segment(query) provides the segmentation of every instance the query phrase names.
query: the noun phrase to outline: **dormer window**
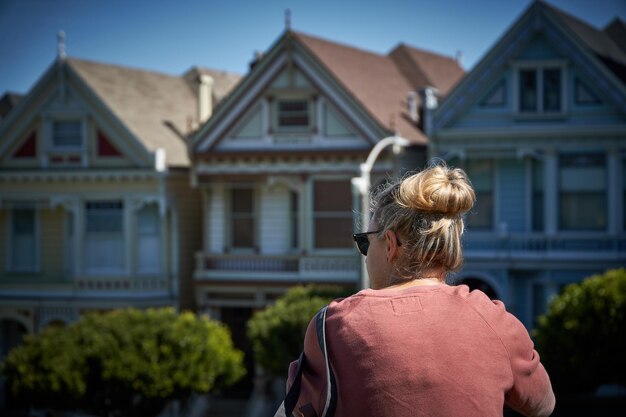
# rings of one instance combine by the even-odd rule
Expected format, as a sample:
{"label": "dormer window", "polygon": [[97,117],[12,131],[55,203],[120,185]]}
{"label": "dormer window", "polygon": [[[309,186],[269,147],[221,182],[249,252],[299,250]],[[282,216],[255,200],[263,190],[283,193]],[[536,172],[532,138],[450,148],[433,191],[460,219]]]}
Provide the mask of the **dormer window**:
{"label": "dormer window", "polygon": [[525,63],[518,68],[517,73],[517,91],[516,110],[521,115],[556,115],[564,113],[565,109],[565,70],[564,65],[555,63],[535,64],[530,65]]}
{"label": "dormer window", "polygon": [[276,101],[276,117],[275,124],[277,132],[294,132],[309,131],[311,127],[312,113],[311,104],[308,99],[280,99]]}
{"label": "dormer window", "polygon": [[76,121],[56,121],[52,122],[52,146],[55,150],[82,149],[82,123],[78,120]]}
{"label": "dormer window", "polygon": [[87,166],[86,119],[77,114],[76,117],[65,115],[58,116],[54,115],[50,116],[46,124],[47,162],[48,166],[61,167],[74,167]]}

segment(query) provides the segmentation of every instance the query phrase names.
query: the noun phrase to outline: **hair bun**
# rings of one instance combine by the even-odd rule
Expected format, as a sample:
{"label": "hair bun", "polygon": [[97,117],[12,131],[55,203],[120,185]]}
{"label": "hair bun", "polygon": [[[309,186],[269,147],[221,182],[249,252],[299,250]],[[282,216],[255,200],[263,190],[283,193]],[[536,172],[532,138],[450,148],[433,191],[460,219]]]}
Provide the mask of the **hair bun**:
{"label": "hair bun", "polygon": [[458,168],[451,169],[446,166],[434,166],[404,179],[401,183],[397,201],[402,205],[420,211],[436,213],[450,217],[460,215],[470,210],[475,202],[475,193],[464,171]]}

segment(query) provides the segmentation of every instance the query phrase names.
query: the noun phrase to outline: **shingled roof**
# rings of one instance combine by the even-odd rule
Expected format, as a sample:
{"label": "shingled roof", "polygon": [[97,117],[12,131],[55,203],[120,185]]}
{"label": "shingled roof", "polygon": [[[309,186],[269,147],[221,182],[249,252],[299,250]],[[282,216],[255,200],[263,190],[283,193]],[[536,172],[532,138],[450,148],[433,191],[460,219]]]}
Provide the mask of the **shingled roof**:
{"label": "shingled roof", "polygon": [[239,80],[239,75],[195,67],[182,76],[173,76],[150,71],[69,58],[68,64],[88,85],[116,117],[152,152],[159,148],[165,149],[167,164],[173,166],[189,166],[189,161],[185,139],[180,135],[189,133],[189,125],[197,119],[197,97],[189,75],[195,72],[210,75],[214,78],[214,105],[217,105]]}
{"label": "shingled roof", "polygon": [[410,117],[408,112],[407,93],[428,86],[436,87],[441,95],[445,95],[456,82],[463,76],[464,72],[456,60],[401,44],[386,55],[371,52],[297,32],[292,32],[295,38],[309,50],[343,86],[370,114],[383,127],[417,143],[427,144],[428,139]]}
{"label": "shingled roof", "polygon": [[543,4],[560,18],[560,19],[582,42],[585,47],[605,64],[608,68],[624,82],[626,82],[626,25],[617,17],[603,30],[598,29],[579,19],[546,3]]}

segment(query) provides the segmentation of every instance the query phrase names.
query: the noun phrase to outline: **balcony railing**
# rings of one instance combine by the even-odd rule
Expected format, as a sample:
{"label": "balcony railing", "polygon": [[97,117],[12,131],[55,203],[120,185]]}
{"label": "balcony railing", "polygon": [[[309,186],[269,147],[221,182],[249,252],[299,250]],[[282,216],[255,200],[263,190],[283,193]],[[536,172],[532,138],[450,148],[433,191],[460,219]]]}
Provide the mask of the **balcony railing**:
{"label": "balcony railing", "polygon": [[196,268],[195,275],[196,279],[218,279],[222,278],[244,280],[300,281],[311,280],[333,282],[333,281],[342,282],[356,280],[359,275],[360,264],[357,255],[259,255],[253,254],[249,255],[237,254],[209,254],[201,252],[196,252]]}
{"label": "balcony railing", "polygon": [[539,234],[467,234],[464,239],[465,258],[480,257],[492,257],[512,259],[571,259],[626,260],[626,236],[598,236],[579,234],[550,236]]}

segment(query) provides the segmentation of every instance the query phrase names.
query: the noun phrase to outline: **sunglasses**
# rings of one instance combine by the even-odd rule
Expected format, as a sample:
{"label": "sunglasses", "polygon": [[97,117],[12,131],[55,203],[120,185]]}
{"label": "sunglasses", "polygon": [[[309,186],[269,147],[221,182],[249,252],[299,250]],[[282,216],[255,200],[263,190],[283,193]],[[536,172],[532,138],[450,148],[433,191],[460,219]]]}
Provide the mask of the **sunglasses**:
{"label": "sunglasses", "polygon": [[377,231],[372,231],[353,234],[353,238],[359,251],[362,255],[367,256],[368,251],[370,243],[369,240],[368,235],[378,233],[383,230],[375,230]]}

